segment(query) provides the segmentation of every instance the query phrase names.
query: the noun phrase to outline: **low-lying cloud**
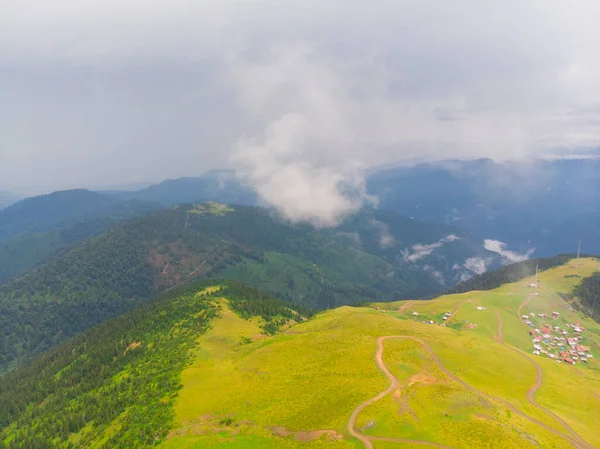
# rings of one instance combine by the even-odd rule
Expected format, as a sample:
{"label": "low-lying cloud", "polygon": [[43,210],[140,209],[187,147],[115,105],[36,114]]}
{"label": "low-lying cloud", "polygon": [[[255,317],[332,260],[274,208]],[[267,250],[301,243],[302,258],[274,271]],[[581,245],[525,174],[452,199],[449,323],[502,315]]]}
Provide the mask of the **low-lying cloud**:
{"label": "low-lying cloud", "polygon": [[390,233],[388,225],[384,223],[374,219],[373,219],[368,222],[372,226],[378,231],[379,236],[379,240],[378,242],[380,247],[384,249],[389,248],[395,246],[396,242],[394,236]]}
{"label": "low-lying cloud", "polygon": [[535,248],[530,249],[523,253],[519,253],[512,251],[506,249],[506,244],[500,241],[491,239],[484,239],[484,246],[486,250],[497,253],[510,262],[519,262],[523,261],[528,260],[535,250]]}
{"label": "low-lying cloud", "polygon": [[488,259],[477,257],[470,257],[465,260],[463,267],[472,272],[476,274],[484,274],[487,270],[487,265],[490,261]]}
{"label": "low-lying cloud", "polygon": [[433,253],[436,249],[440,248],[446,244],[455,241],[460,238],[455,235],[451,234],[431,244],[416,244],[411,247],[411,250],[405,249],[403,253],[404,260],[408,262],[416,262],[426,257]]}
{"label": "low-lying cloud", "polygon": [[431,277],[433,279],[441,285],[443,286],[446,285],[443,274],[439,271],[436,270],[432,267],[426,264],[424,265],[423,266],[423,270],[428,273]]}

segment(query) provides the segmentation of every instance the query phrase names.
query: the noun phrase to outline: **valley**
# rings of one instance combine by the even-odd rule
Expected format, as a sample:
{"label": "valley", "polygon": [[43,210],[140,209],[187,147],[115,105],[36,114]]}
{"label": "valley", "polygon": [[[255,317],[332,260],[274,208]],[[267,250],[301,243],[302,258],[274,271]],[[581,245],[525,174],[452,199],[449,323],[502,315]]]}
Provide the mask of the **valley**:
{"label": "valley", "polygon": [[[99,329],[133,322],[131,329],[115,327],[106,345],[95,327],[49,352],[31,366],[21,368],[0,382],[0,396],[11,405],[0,437],[7,448],[22,447],[46,429],[61,428],[66,440],[55,440],[50,447],[115,447],[116,442],[137,441],[135,447],[148,447],[158,441],[162,449],[239,448],[360,448],[373,449],[397,447],[484,448],[571,448],[588,449],[600,446],[595,420],[600,410],[600,325],[577,310],[577,298],[564,300],[580,283],[598,271],[598,259],[571,260],[539,273],[539,287],[531,287],[533,276],[486,291],[473,291],[443,296],[432,300],[373,303],[363,306],[345,306],[311,315],[249,287],[227,281],[212,281],[176,288],[146,307],[144,314],[135,309],[102,325]],[[535,354],[530,329],[521,316],[546,315],[553,325],[564,329],[572,322],[586,330],[580,334],[592,357],[575,365]],[[154,417],[145,424],[135,418],[136,413],[153,413],[149,392],[136,397],[126,385],[139,385],[143,378],[160,378],[158,368],[145,372],[136,367],[159,362],[165,356],[179,362],[161,367],[169,372],[170,383],[150,382],[151,389],[160,388],[151,396],[164,405],[160,427]],[[127,400],[115,402],[111,413],[102,417],[84,411],[103,390],[126,393]],[[97,382],[77,388],[59,380],[72,368],[74,375],[95,365],[102,370]],[[51,410],[81,410],[81,419],[73,419],[68,426],[57,427],[63,418]],[[97,348],[110,353],[111,341],[119,343],[116,359],[98,357]],[[152,325],[158,316],[163,317],[159,327]],[[134,441],[136,433],[146,437]]]}
{"label": "valley", "polygon": [[[0,286],[0,323],[3,339],[0,349],[0,374],[9,371],[76,334],[107,319],[117,316],[163,292],[205,278],[237,280],[257,287],[297,305],[320,309],[325,309],[372,300],[387,300],[421,297],[438,293],[469,270],[452,268],[455,261],[462,262],[472,257],[492,257],[479,242],[463,234],[417,258],[407,260],[400,254],[416,246],[435,243],[457,229],[423,223],[385,212],[362,211],[338,229],[319,230],[310,226],[286,222],[267,209],[243,206],[230,206],[214,203],[180,205],[123,221],[101,218],[102,223],[108,222],[105,229],[96,221],[60,232],[73,238],[88,233],[82,242]],[[16,251],[23,261],[33,245],[40,250],[45,246],[35,243],[35,234],[16,237],[27,244],[18,245],[5,253],[8,259]],[[378,244],[383,235],[394,243]]]}

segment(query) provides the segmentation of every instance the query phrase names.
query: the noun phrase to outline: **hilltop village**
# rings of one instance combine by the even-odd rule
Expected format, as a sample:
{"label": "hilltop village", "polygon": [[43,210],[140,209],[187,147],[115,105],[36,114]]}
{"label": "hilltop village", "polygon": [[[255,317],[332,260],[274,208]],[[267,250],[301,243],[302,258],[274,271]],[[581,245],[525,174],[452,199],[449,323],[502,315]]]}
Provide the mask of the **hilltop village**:
{"label": "hilltop village", "polygon": [[[566,323],[561,318],[560,312],[553,311],[549,314],[544,312],[524,314],[519,317],[526,326],[530,327],[529,334],[532,339],[533,348],[532,353],[538,356],[545,356],[560,363],[565,363],[574,365],[578,363],[589,363],[594,361],[594,356],[586,342],[586,329],[579,322],[571,323]],[[454,314],[450,311],[431,317],[424,317],[414,310],[411,314],[415,321],[426,324],[432,324],[445,327]],[[477,327],[476,323],[466,322],[461,329],[472,329]],[[477,311],[484,311],[487,307],[477,306]],[[561,328],[557,323],[563,323]],[[538,296],[537,292],[532,295]]]}
{"label": "hilltop village", "polygon": [[585,329],[577,323],[565,323],[564,328],[556,325],[552,326],[552,321],[557,321],[560,317],[560,313],[556,311],[552,311],[550,318],[546,313],[537,313],[532,312],[528,315],[521,315],[522,322],[533,329],[528,332],[532,338],[533,350],[533,355],[546,356],[560,363],[564,362],[575,365],[578,362],[588,363],[594,359],[589,347],[584,345],[585,341]]}

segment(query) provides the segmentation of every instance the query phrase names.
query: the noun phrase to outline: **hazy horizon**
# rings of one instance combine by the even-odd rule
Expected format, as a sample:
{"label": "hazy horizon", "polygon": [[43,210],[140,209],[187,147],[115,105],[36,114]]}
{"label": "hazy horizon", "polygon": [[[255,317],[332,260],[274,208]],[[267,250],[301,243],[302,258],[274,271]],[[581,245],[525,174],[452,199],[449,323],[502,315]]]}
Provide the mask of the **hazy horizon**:
{"label": "hazy horizon", "polygon": [[[364,178],[367,168],[406,161],[488,157],[499,159],[578,153],[600,145],[600,65],[596,56],[600,32],[595,21],[600,5],[590,0],[574,3],[545,1],[486,3],[470,0],[453,3],[441,1],[381,0],[368,4],[336,0],[292,2],[225,0],[221,2],[160,0],[149,5],[138,0],[59,0],[50,3],[37,0],[6,0],[0,16],[0,94],[0,188],[31,193],[75,186],[108,186],[198,175],[213,168],[233,168],[270,204],[280,208],[291,201],[302,205],[306,218],[327,209],[335,215],[356,209],[365,201]],[[341,195],[345,184],[363,193],[350,200]]]}

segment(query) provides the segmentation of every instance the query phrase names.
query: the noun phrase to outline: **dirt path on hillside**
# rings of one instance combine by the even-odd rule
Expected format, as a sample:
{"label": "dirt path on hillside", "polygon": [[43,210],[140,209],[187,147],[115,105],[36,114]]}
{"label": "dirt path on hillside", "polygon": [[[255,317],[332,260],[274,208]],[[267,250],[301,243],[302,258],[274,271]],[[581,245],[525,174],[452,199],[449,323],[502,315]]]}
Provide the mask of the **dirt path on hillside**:
{"label": "dirt path on hillside", "polygon": [[497,338],[496,339],[499,343],[504,345],[503,340],[503,321],[499,313],[500,312],[496,312],[499,322]]}
{"label": "dirt path on hillside", "polygon": [[412,302],[413,301],[407,301],[406,303],[401,306],[398,310],[399,312],[403,312],[409,307],[413,305]]}
{"label": "dirt path on hillside", "polygon": [[398,387],[399,383],[398,379],[392,374],[383,361],[383,342],[388,339],[404,339],[416,341],[424,348],[438,366],[442,372],[468,390],[476,394],[501,403],[508,407],[511,411],[558,436],[562,437],[568,441],[575,447],[579,449],[594,449],[578,437],[574,439],[535,419],[523,413],[507,401],[480,391],[468,384],[464,381],[445,368],[441,361],[427,343],[415,337],[409,336],[398,336],[390,335],[377,338],[377,347],[375,357],[378,367],[391,382],[388,388],[374,397],[360,404],[353,412],[348,422],[347,428],[351,435],[359,439],[364,445],[366,449],[373,449],[372,441],[385,441],[426,445],[449,449],[453,449],[451,447],[425,441],[417,441],[402,439],[379,437],[372,437],[361,434],[355,427],[356,421],[360,412],[370,405],[381,399]]}
{"label": "dirt path on hillside", "polygon": [[526,306],[534,295],[535,294],[531,293],[524,302],[519,305],[517,312],[517,316],[521,321],[521,311],[524,306]]}
{"label": "dirt path on hillside", "polygon": [[360,404],[353,412],[348,422],[347,428],[349,432],[363,443],[366,449],[373,449],[372,441],[381,441],[396,442],[400,443],[426,445],[448,449],[454,449],[454,448],[430,442],[417,440],[391,438],[383,437],[374,437],[363,435],[357,430],[355,426],[358,415],[368,406],[378,401],[387,395],[399,386],[399,381],[388,369],[383,360],[383,341],[392,338],[406,338],[413,339],[412,337],[396,336],[385,336],[377,338],[377,347],[375,357],[378,367],[391,382],[388,388],[380,393],[376,396]]}
{"label": "dirt path on hillside", "polygon": [[[503,335],[502,331],[503,325],[503,321],[498,311],[496,313],[499,321],[498,338],[498,342],[507,348],[515,352],[532,364],[536,371],[536,378],[534,384],[527,390],[527,399],[529,403],[553,418],[563,426],[568,431],[570,435],[581,443],[585,448],[594,448],[590,445],[571,428],[571,426],[553,412],[535,401],[535,394],[542,384],[542,369],[536,361],[515,347],[510,346],[503,342]],[[530,295],[520,306],[517,312],[517,318],[521,320],[520,309],[527,304],[533,295]]]}
{"label": "dirt path on hillside", "polygon": [[[457,305],[454,310],[451,314],[446,321],[449,322],[455,315],[459,310],[461,306],[462,303],[466,301],[459,301],[457,304]],[[466,302],[470,302],[470,299],[469,301]]]}

